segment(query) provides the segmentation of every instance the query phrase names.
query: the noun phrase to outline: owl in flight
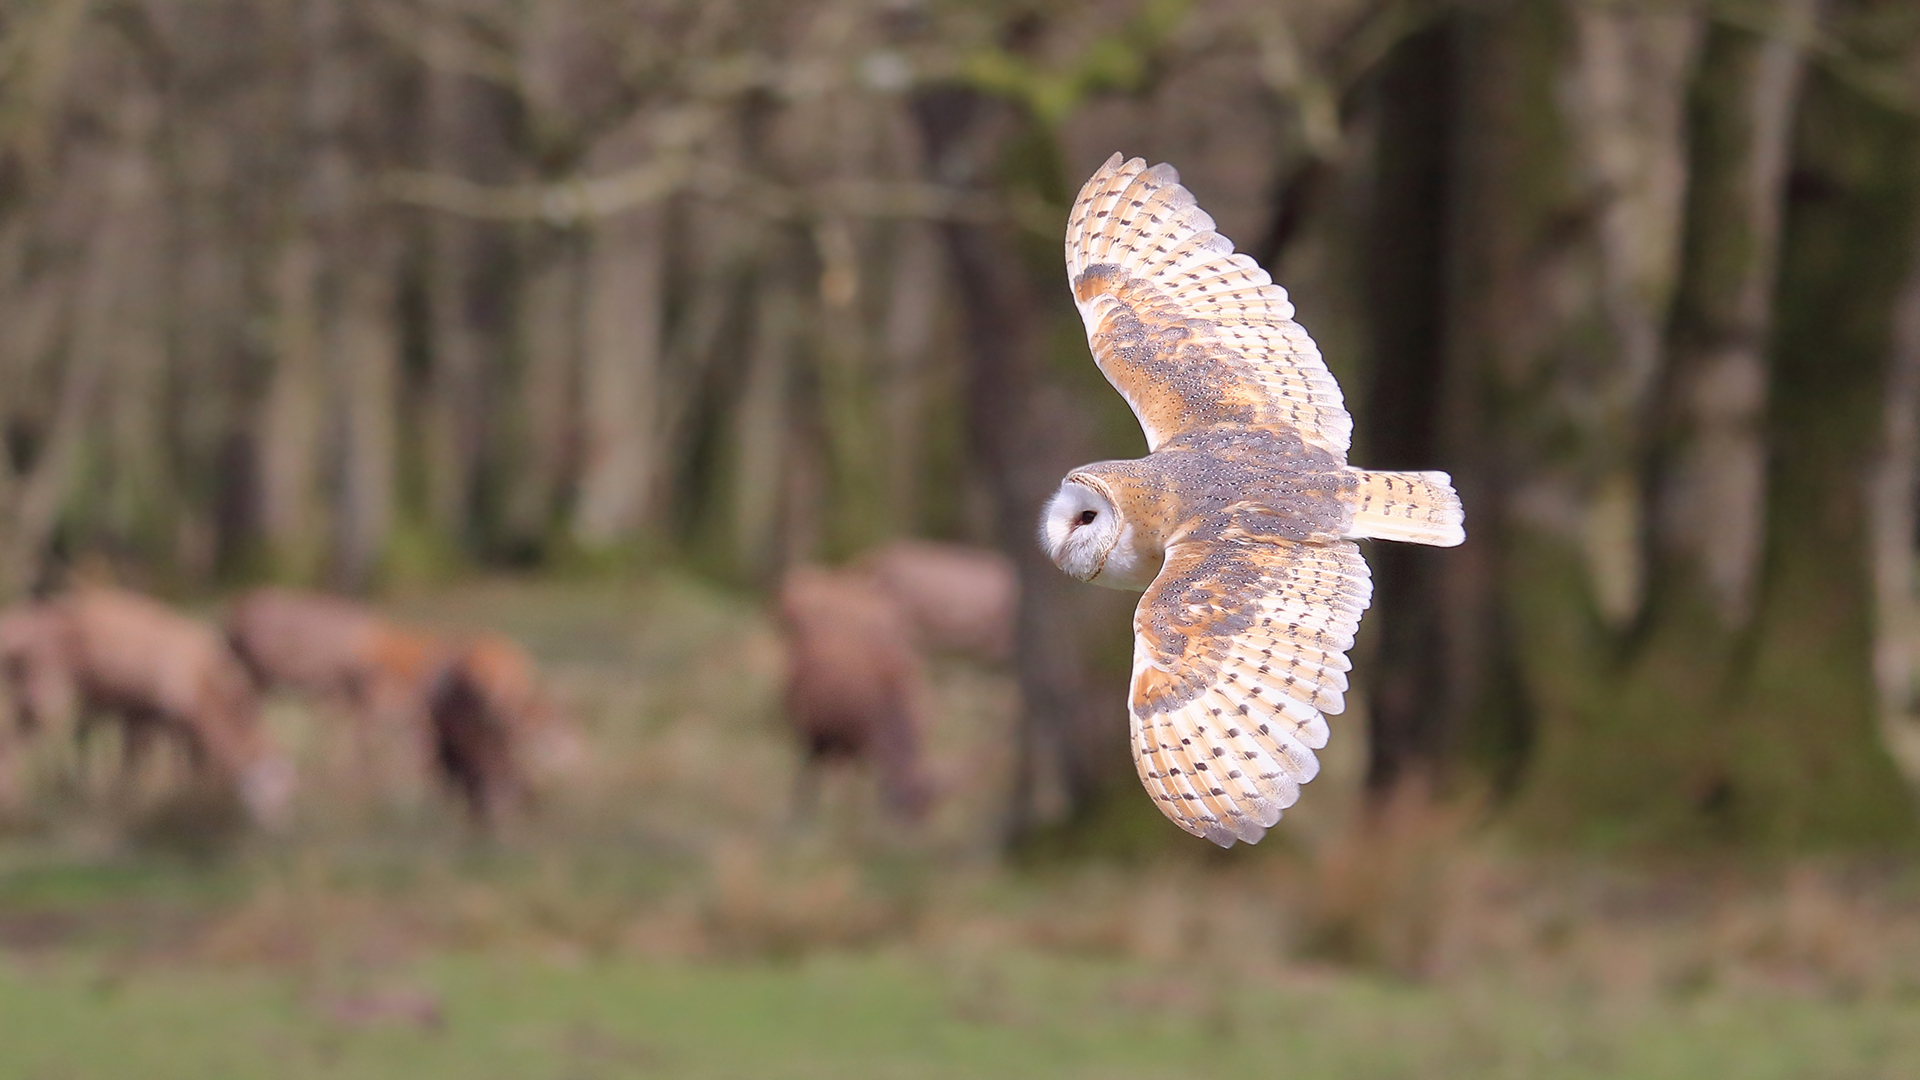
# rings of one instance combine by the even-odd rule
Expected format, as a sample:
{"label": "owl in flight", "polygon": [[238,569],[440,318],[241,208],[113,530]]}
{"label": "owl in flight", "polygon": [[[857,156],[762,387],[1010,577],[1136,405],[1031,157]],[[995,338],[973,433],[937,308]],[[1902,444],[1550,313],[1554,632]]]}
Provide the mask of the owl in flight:
{"label": "owl in flight", "polygon": [[1083,187],[1070,214],[1065,243],[1068,276],[1097,365],[1132,408],[1150,445],[1145,459],[1093,463],[1069,473],[1043,510],[1040,541],[1057,566],[1080,581],[1144,592],[1134,616],[1135,646],[1129,698],[1133,755],[1141,780],[1164,813],[1179,827],[1223,846],[1259,840],[1319,770],[1314,754],[1329,738],[1325,715],[1342,712],[1353,636],[1372,593],[1369,572],[1353,540],[1373,537],[1452,547],[1464,540],[1462,506],[1445,472],[1367,472],[1345,464],[1352,426],[1340,390],[1283,291],[1251,257],[1237,253],[1167,166],[1115,154]]}

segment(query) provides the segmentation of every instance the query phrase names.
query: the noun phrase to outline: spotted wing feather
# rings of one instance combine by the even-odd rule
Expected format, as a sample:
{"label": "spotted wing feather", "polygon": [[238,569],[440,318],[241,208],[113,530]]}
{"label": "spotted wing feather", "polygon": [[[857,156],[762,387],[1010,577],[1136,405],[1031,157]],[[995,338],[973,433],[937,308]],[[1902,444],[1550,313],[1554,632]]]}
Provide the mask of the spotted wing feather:
{"label": "spotted wing feather", "polygon": [[1290,425],[1308,442],[1343,456],[1350,445],[1351,424],[1338,386],[1309,335],[1292,319],[1294,309],[1284,292],[1251,257],[1236,253],[1167,164],[1153,166],[1115,154],[1084,186],[1070,214],[1065,243],[1068,274],[1098,366],[1131,405],[1154,450],[1181,432],[1223,425]]}
{"label": "spotted wing feather", "polygon": [[1132,747],[1139,776],[1163,813],[1183,829],[1224,846],[1259,840],[1319,770],[1313,751],[1324,748],[1329,734],[1324,715],[1343,711],[1349,663],[1345,656],[1372,593],[1368,570],[1353,542],[1321,544],[1227,538],[1171,544],[1163,570],[1143,596],[1135,616],[1136,643],[1130,699]]}

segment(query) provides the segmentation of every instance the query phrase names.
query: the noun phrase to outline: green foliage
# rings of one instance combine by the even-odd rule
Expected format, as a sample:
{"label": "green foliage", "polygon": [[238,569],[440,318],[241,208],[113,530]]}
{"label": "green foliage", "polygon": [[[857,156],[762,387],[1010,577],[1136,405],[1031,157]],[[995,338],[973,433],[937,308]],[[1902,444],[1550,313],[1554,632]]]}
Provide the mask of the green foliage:
{"label": "green foliage", "polygon": [[466,556],[454,539],[433,528],[420,513],[408,512],[401,515],[389,537],[379,569],[379,579],[383,585],[404,588],[446,583],[457,578],[470,567]]}
{"label": "green foliage", "polygon": [[1188,14],[1192,0],[1146,0],[1123,27],[1095,38],[1064,62],[1027,57],[1002,46],[984,47],[961,60],[962,76],[977,88],[1021,102],[1048,127],[1057,126],[1090,97],[1102,92],[1138,92],[1148,85],[1156,56]]}

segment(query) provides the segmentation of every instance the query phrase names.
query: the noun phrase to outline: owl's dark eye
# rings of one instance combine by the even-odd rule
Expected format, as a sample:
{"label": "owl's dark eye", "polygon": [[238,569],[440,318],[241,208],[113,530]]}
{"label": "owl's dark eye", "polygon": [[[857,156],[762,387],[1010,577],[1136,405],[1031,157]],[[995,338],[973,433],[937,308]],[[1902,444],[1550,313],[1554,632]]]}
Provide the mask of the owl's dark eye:
{"label": "owl's dark eye", "polygon": [[1079,518],[1079,524],[1084,525],[1091,524],[1098,516],[1097,511],[1089,509],[1082,512]]}

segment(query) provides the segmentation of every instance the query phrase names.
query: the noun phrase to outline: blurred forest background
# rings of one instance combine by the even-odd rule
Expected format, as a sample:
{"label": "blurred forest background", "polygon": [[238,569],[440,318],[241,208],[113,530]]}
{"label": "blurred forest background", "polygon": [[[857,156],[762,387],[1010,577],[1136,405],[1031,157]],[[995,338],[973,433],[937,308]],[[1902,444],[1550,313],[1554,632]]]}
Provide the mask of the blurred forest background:
{"label": "blurred forest background", "polygon": [[[1540,850],[1911,851],[1920,755],[1920,8],[1907,0],[805,0],[9,0],[0,29],[0,601],[92,574],[187,600],[269,579],[386,597],[429,597],[482,576],[620,582],[636,613],[681,609],[630,586],[663,573],[727,611],[751,610],[789,565],[846,559],[891,536],[932,536],[1003,548],[1023,583],[1014,673],[983,699],[1021,717],[993,841],[1184,843],[1140,794],[1121,737],[1129,600],[1075,585],[1050,566],[1031,540],[1038,505],[1072,465],[1144,451],[1136,425],[1092,365],[1061,273],[1061,227],[1077,185],[1114,150],[1176,165],[1204,208],[1287,289],[1346,390],[1360,465],[1450,470],[1467,506],[1468,544],[1454,551],[1371,546],[1376,593],[1355,658],[1356,707],[1333,739],[1366,746],[1361,817],[1392,826],[1400,792],[1440,793]],[[647,677],[727,677],[723,664],[658,661]],[[1430,955],[1419,918],[1387,953]],[[529,598],[502,623],[553,628]],[[1462,828],[1435,810],[1406,836]]]}

